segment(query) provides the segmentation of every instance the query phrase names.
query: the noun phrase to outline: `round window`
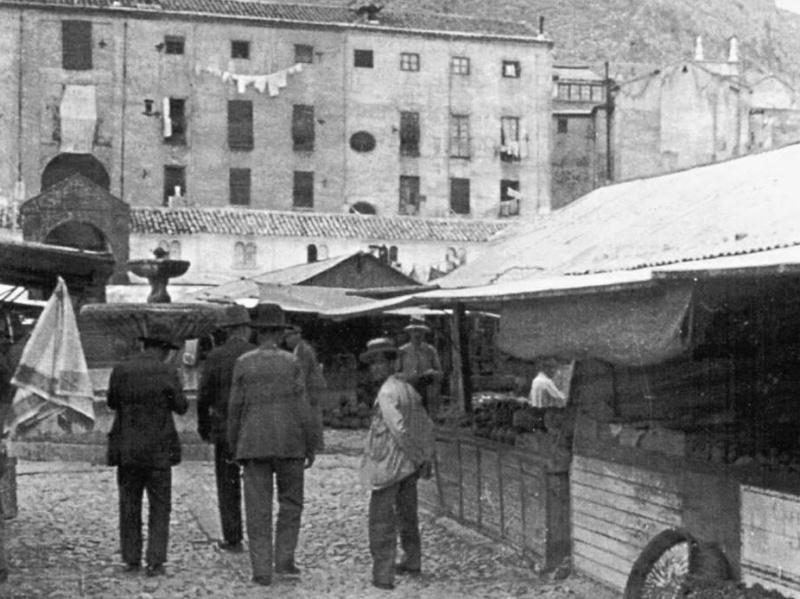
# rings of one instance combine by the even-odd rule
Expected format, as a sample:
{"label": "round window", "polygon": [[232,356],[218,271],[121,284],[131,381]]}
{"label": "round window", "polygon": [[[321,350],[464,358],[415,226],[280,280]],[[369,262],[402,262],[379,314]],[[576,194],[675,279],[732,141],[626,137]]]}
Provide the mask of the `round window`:
{"label": "round window", "polygon": [[373,135],[365,131],[360,131],[353,134],[350,139],[350,145],[353,150],[359,152],[370,152],[376,147],[376,141]]}

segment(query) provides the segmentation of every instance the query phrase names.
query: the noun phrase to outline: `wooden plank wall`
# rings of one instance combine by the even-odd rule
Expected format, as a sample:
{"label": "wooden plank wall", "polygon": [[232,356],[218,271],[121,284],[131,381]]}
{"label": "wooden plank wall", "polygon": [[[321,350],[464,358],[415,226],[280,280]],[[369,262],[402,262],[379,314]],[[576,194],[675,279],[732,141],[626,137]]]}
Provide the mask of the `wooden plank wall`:
{"label": "wooden plank wall", "polygon": [[569,554],[569,491],[567,470],[549,468],[546,463],[512,447],[477,439],[466,435],[440,435],[437,439],[437,466],[436,485],[420,486],[420,499],[429,505],[435,505],[448,515],[485,534],[516,548],[532,552],[546,569],[554,567]]}
{"label": "wooden plank wall", "polygon": [[623,592],[632,565],[648,542],[663,530],[680,526],[682,505],[678,476],[651,472],[640,468],[581,456],[574,456],[570,481],[572,512],[572,539],[573,565],[576,570]]}

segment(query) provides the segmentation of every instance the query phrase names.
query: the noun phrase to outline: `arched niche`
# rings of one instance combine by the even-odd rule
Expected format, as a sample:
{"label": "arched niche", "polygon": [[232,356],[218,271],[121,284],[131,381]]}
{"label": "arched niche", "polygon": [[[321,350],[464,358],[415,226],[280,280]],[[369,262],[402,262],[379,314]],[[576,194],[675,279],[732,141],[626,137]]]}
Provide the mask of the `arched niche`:
{"label": "arched niche", "polygon": [[75,154],[65,153],[57,156],[47,164],[41,176],[41,189],[44,190],[61,181],[75,174],[80,174],[106,190],[110,190],[110,178],[106,169],[102,163],[91,154]]}

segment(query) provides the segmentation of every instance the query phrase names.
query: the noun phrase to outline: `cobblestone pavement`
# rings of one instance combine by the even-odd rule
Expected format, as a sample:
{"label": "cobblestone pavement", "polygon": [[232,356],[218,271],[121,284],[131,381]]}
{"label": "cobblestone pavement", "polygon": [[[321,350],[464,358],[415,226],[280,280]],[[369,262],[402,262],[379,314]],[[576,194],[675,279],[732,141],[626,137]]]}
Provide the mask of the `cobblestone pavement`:
{"label": "cobblestone pavement", "polygon": [[418,579],[399,578],[396,591],[380,591],[370,585],[370,559],[367,542],[367,493],[357,485],[358,452],[364,434],[330,431],[327,450],[307,472],[305,509],[297,560],[304,573],[299,580],[278,579],[268,588],[252,585],[248,553],[234,555],[220,552],[213,544],[220,535],[211,462],[186,462],[174,469],[172,521],[167,575],[153,579],[121,572],[117,526],[117,494],[114,469],[73,462],[21,462],[17,472],[19,516],[7,522],[7,548],[12,572],[8,583],[0,586],[0,599],[64,598],[145,599],[170,598],[252,598],[279,597],[287,599],[409,597],[429,598],[498,599],[532,597],[614,599],[616,594],[573,575],[561,582],[541,577],[520,556],[448,520],[423,511],[421,520],[424,548],[424,574]]}

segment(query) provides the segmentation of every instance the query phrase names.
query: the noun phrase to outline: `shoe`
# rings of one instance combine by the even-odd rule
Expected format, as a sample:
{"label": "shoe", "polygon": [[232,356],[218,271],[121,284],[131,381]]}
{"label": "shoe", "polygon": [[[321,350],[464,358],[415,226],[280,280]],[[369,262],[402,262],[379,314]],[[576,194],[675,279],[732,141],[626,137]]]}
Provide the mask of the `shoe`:
{"label": "shoe", "polygon": [[262,586],[270,586],[272,582],[271,577],[265,576],[253,576],[251,581],[256,584]]}
{"label": "shoe", "polygon": [[402,563],[396,563],[395,566],[395,572],[398,574],[406,574],[412,576],[421,576],[421,569],[417,568],[411,568]]}
{"label": "shoe", "polygon": [[164,568],[163,564],[147,564],[145,571],[146,576],[151,577],[160,576],[166,574],[165,568]]}
{"label": "shoe", "polygon": [[277,574],[293,576],[298,576],[301,574],[301,570],[295,565],[290,563],[285,565],[275,567],[275,573]]}
{"label": "shoe", "polygon": [[395,588],[395,583],[385,582],[373,581],[372,584],[377,588],[384,590],[394,590]]}
{"label": "shoe", "polygon": [[138,573],[141,569],[141,565],[138,563],[128,563],[123,566],[123,572],[126,573]]}
{"label": "shoe", "polygon": [[231,543],[222,541],[216,542],[216,547],[221,550],[233,553],[241,553],[244,551],[243,542]]}

